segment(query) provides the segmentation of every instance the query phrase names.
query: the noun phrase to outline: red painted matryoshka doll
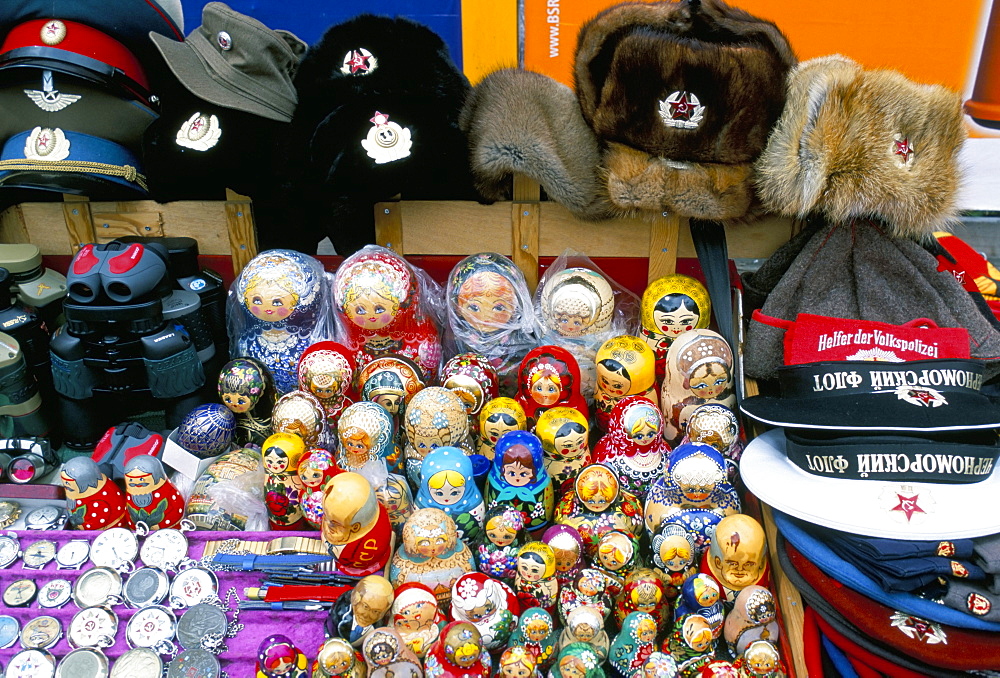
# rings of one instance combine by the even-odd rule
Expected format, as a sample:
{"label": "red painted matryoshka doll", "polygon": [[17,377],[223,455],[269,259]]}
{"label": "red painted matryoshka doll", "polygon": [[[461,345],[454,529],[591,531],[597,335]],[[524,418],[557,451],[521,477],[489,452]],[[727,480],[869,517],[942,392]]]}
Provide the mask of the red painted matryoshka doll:
{"label": "red painted matryoshka doll", "polygon": [[389,354],[401,354],[413,360],[419,365],[423,374],[432,380],[437,378],[442,352],[439,334],[432,318],[421,305],[421,281],[414,269],[400,256],[386,248],[370,245],[347,258],[335,273],[333,285],[336,313],[342,327],[345,346],[355,354],[356,364],[362,367],[375,358]]}
{"label": "red painted matryoshka doll", "polygon": [[489,678],[491,671],[491,659],[489,653],[485,650],[480,632],[474,624],[464,621],[455,621],[446,625],[442,631],[439,639],[431,649],[424,661],[424,673],[426,678]]}
{"label": "red painted matryoshka doll", "polygon": [[320,529],[323,517],[323,504],[324,494],[323,489],[327,481],[341,471],[332,457],[330,452],[322,448],[309,448],[300,459],[296,473],[302,486],[300,505],[304,516],[311,526]]}
{"label": "red painted matryoshka doll", "polygon": [[69,522],[85,530],[102,530],[117,526],[132,528],[132,522],[126,507],[126,499],[123,492],[113,480],[103,473],[97,463],[89,457],[82,456],[68,459],[61,468],[59,477],[65,489],[66,497],[72,504]]}
{"label": "red painted matryoshka doll", "polygon": [[579,365],[570,352],[558,346],[548,345],[532,349],[522,361],[519,370],[517,400],[522,406],[528,421],[529,430],[533,429],[539,417],[545,410],[557,406],[567,406],[577,410],[589,421],[589,409],[580,391],[581,378]]}
{"label": "red painted matryoshka doll", "polygon": [[154,530],[175,527],[184,517],[185,502],[179,491],[168,478],[162,464],[158,458],[148,455],[137,455],[124,463],[124,477],[127,507],[132,524],[145,523],[150,530]]}
{"label": "red painted matryoshka doll", "polygon": [[593,458],[595,462],[606,465],[615,472],[623,489],[643,501],[652,483],[662,477],[667,464],[667,456],[670,450],[663,438],[663,417],[656,405],[642,396],[627,396],[617,402],[612,411],[606,434],[600,439],[594,449]]}
{"label": "red painted matryoshka doll", "polygon": [[705,328],[686,332],[678,337],[667,352],[665,375],[661,390],[660,405],[665,421],[665,436],[671,445],[677,445],[683,437],[687,420],[696,407],[708,403],[716,402],[733,409],[736,405],[732,350],[723,337],[717,333]]}
{"label": "red painted matryoshka doll", "polygon": [[618,624],[622,623],[628,614],[635,611],[645,612],[653,616],[659,628],[666,628],[665,624],[671,620],[671,604],[667,594],[667,586],[662,577],[655,570],[648,568],[640,568],[627,575],[622,593],[615,602],[615,614]]}
{"label": "red painted matryoshka doll", "polygon": [[711,318],[711,306],[709,294],[703,284],[695,278],[682,274],[671,274],[655,280],[648,285],[642,296],[640,310],[640,336],[654,352],[656,360],[656,376],[658,381],[662,381],[664,374],[664,364],[670,344],[682,333],[694,329],[708,328]]}
{"label": "red painted matryoshka doll", "polygon": [[654,353],[640,338],[627,335],[621,335],[607,340],[598,351],[595,359],[597,379],[594,396],[596,423],[601,430],[607,431],[612,408],[618,400],[633,395],[644,397],[656,405],[658,401]]}
{"label": "red painted matryoshka doll", "polygon": [[299,389],[313,394],[323,406],[327,419],[327,425],[331,430],[335,429],[340,414],[352,401],[352,384],[354,376],[354,363],[350,352],[343,345],[330,341],[314,343],[303,353],[298,365],[298,381]]}
{"label": "red painted matryoshka doll", "polygon": [[486,357],[475,353],[462,353],[449,359],[442,368],[440,380],[441,386],[450,390],[457,394],[463,402],[470,420],[470,427],[473,440],[477,442],[479,435],[479,415],[486,402],[499,396],[499,381],[496,369],[492,366]]}
{"label": "red painted matryoshka doll", "polygon": [[497,443],[493,464],[489,472],[486,488],[486,507],[488,511],[501,506],[509,506],[524,513],[527,517],[526,529],[530,531],[545,527],[552,519],[554,504],[554,489],[544,464],[544,452],[540,441],[535,435],[524,431],[512,431],[503,435]]}
{"label": "red painted matryoshka doll", "polygon": [[535,433],[541,441],[545,452],[545,463],[557,491],[561,490],[563,483],[575,477],[583,468],[591,463],[592,457],[589,442],[590,424],[581,413],[570,407],[554,407],[542,413],[535,426]]}

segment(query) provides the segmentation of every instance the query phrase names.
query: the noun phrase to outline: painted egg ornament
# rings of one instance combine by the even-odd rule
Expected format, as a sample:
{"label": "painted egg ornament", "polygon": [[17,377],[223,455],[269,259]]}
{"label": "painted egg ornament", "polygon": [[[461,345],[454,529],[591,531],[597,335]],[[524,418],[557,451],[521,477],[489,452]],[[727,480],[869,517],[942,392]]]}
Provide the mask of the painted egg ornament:
{"label": "painted egg ornament", "polygon": [[198,406],[186,415],[178,427],[176,435],[178,445],[202,458],[212,457],[223,453],[229,449],[232,443],[235,426],[235,417],[232,411],[221,404],[212,403]]}

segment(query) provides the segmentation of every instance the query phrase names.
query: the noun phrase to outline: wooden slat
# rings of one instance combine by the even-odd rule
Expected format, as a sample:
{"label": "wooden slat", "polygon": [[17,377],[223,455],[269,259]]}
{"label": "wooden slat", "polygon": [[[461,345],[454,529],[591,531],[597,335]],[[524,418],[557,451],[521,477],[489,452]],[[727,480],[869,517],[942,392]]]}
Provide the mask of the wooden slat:
{"label": "wooden slat", "polygon": [[160,237],[164,236],[163,227],[163,220],[160,212],[134,212],[123,211],[108,213],[92,213],[95,235],[95,242],[107,242],[119,237],[128,236]]}
{"label": "wooden slat", "polygon": [[664,213],[662,217],[651,222],[648,250],[649,261],[647,275],[647,282],[651,282],[661,277],[675,273],[677,257],[679,235],[682,221],[686,224],[687,220],[676,216]]}
{"label": "wooden slat", "polygon": [[534,292],[539,280],[538,260],[540,211],[538,203],[512,203],[511,209],[512,213],[512,260],[524,274],[529,291]]}
{"label": "wooden slat", "polygon": [[787,643],[791,649],[792,658],[790,663],[794,669],[796,676],[803,678],[809,677],[804,657],[803,626],[804,611],[801,595],[784,573],[777,555],[777,532],[770,506],[761,502],[763,521],[770,554],[770,563],[772,570],[772,583],[775,589],[771,592],[775,595],[784,622],[783,629]]}
{"label": "wooden slat", "polygon": [[[382,246],[392,250],[401,255],[407,253],[404,246],[403,221],[401,204],[397,202],[386,202],[375,204],[375,221],[376,243]],[[414,237],[408,239],[411,243]]]}
{"label": "wooden slat", "polygon": [[0,213],[0,242],[9,244],[20,243],[31,243],[31,236],[26,225],[23,212],[20,205],[14,205]]}
{"label": "wooden slat", "polygon": [[224,202],[225,220],[229,241],[229,250],[233,268],[234,276],[238,276],[247,263],[258,253],[258,246],[252,213],[252,206],[249,200],[227,189],[227,194],[231,199]]}
{"label": "wooden slat", "polygon": [[85,200],[67,200],[56,206],[61,207],[66,231],[69,237],[71,252],[75,252],[85,244],[95,242],[97,238],[93,221],[91,209],[91,203]]}

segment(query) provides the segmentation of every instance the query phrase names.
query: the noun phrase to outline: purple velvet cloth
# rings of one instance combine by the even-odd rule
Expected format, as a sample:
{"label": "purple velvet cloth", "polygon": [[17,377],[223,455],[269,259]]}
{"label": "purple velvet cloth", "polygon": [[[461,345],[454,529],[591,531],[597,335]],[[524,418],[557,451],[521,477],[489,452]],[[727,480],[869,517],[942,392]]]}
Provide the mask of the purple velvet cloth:
{"label": "purple velvet cloth", "polygon": [[[266,636],[279,632],[291,638],[312,663],[324,639],[323,624],[327,615],[326,611],[292,611],[242,610],[238,621],[246,626],[235,637],[226,640],[228,650],[219,656],[222,667],[233,678],[253,678],[258,646]],[[61,608],[55,609],[40,608],[35,600],[28,607],[8,608],[0,604],[0,613],[15,617],[22,626],[35,617],[50,615],[59,619],[63,626],[63,637],[49,650],[58,660],[71,651],[66,636],[70,622],[79,609],[72,600]],[[88,561],[81,570],[59,570],[53,560],[40,570],[25,569],[20,558],[8,568],[0,571],[0,591],[16,579],[31,578],[41,587],[50,580],[62,578],[73,582],[93,564]],[[188,556],[196,560],[201,558],[206,542],[236,537],[254,541],[266,541],[279,536],[317,536],[317,532],[248,532],[244,533],[196,531],[185,533],[189,543]],[[235,587],[237,596],[243,601],[245,588],[259,586],[265,577],[261,572],[216,572],[219,582],[219,595],[224,601],[230,588]],[[19,531],[18,535],[22,551],[36,541],[46,539],[56,542],[57,548],[71,539],[87,538],[91,540],[99,533],[83,531]],[[123,605],[116,605],[113,610],[120,620],[115,644],[103,650],[112,662],[129,649],[124,630],[135,610]],[[0,664],[6,667],[10,659],[22,648],[17,640],[12,647],[0,650]],[[185,610],[175,610],[179,621]],[[232,622],[233,613],[229,612],[226,617]],[[165,666],[170,659],[163,656]],[[137,560],[137,568],[143,564]]]}

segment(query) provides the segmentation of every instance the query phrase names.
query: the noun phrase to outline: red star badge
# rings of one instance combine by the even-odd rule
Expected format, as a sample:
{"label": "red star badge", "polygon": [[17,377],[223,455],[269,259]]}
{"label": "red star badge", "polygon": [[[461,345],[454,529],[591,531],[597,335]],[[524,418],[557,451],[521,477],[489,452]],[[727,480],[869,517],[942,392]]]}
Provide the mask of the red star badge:
{"label": "red star badge", "polygon": [[59,31],[60,25],[54,22],[45,25],[45,30],[49,35],[53,36],[57,35]]}
{"label": "red star badge", "polygon": [[908,139],[905,137],[894,142],[894,154],[901,156],[904,164],[908,162],[911,156],[914,152],[913,148]]}
{"label": "red star badge", "polygon": [[49,136],[45,134],[39,136],[37,144],[39,148],[47,148],[50,140]]}
{"label": "red star badge", "polygon": [[905,514],[908,521],[911,521],[913,513],[926,513],[923,509],[919,507],[917,503],[919,495],[915,495],[911,497],[907,497],[897,493],[896,495],[899,500],[899,504],[891,509],[893,511],[901,511]]}
{"label": "red star badge", "polygon": [[375,115],[370,120],[373,124],[377,126],[386,125],[389,119],[389,116],[376,111]]}
{"label": "red star badge", "polygon": [[359,71],[368,71],[370,67],[370,56],[366,56],[357,50],[353,50],[351,58],[348,60],[347,64],[350,68],[352,74],[356,73]]}
{"label": "red star badge", "polygon": [[935,401],[934,395],[929,392],[924,390],[915,389],[909,391],[909,396],[928,406]]}
{"label": "red star badge", "polygon": [[679,99],[675,102],[670,103],[671,117],[675,120],[689,120],[694,109],[693,105],[688,98],[688,94],[684,92]]}

